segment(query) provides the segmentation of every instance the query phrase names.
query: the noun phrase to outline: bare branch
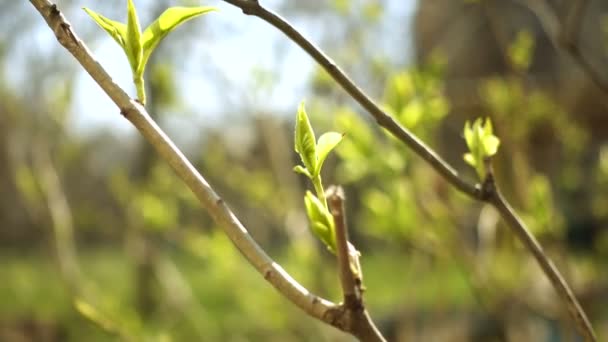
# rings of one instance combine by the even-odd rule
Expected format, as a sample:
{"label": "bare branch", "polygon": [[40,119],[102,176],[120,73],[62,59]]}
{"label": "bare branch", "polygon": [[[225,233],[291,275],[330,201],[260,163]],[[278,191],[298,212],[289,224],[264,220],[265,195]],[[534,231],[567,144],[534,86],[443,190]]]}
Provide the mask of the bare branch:
{"label": "bare branch", "polygon": [[525,246],[533,255],[544,272],[549,279],[558,294],[566,304],[570,314],[574,319],[580,333],[584,335],[585,341],[596,341],[597,339],[591,324],[573,293],[564,279],[556,267],[546,254],[541,246],[532,234],[528,230],[523,222],[517,215],[502,195],[497,188],[489,201],[496,207],[507,224],[515,233]]}
{"label": "bare branch", "polygon": [[488,174],[483,186],[482,191],[488,202],[492,204],[499,212],[506,223],[524,245],[532,254],[558,294],[565,303],[570,314],[578,330],[582,334],[586,341],[597,341],[597,338],[589,320],[567,283],[559,271],[544,251],[539,243],[510,205],[503,196],[496,183],[494,178],[490,159],[486,159]]}
{"label": "bare branch", "polygon": [[70,52],[120,109],[121,113],[134,125],[159,154],[173,169],[194,193],[202,205],[210,214],[215,221],[225,232],[237,248],[245,257],[264,277],[270,283],[284,296],[311,316],[336,326],[337,305],[329,301],[316,296],[294,280],[287,272],[271,259],[249,234],[247,230],[210,186],[204,178],[193,166],[182,153],[150,117],[145,108],[126,94],[111,78],[99,63],[93,58],[92,54],[72,29],[70,25],[54,4],[47,0],[30,0],[32,4],[39,11],[55,34],[58,41]]}
{"label": "bare branch", "polygon": [[344,298],[344,302],[342,306],[344,330],[349,331],[362,341],[386,341],[381,333],[377,328],[364,306],[362,294],[362,286],[360,274],[361,270],[358,261],[358,252],[348,240],[348,231],[344,207],[345,198],[343,189],[338,186],[332,186],[327,191],[328,204],[335,223],[336,232],[336,253],[338,264],[338,270]]}
{"label": "bare branch", "polygon": [[327,190],[327,196],[329,208],[334,220],[336,231],[336,253],[339,271],[339,275],[344,297],[344,305],[348,308],[352,308],[362,304],[361,292],[355,282],[355,276],[353,271],[350,266],[349,255],[349,251],[348,230],[346,222],[346,217],[344,211],[344,192],[341,187],[333,186]]}
{"label": "bare branch", "polygon": [[570,47],[577,48],[578,40],[581,28],[585,10],[588,4],[588,0],[574,0],[571,4],[571,8],[566,12],[568,13],[561,28],[560,35],[560,39],[566,47]]}

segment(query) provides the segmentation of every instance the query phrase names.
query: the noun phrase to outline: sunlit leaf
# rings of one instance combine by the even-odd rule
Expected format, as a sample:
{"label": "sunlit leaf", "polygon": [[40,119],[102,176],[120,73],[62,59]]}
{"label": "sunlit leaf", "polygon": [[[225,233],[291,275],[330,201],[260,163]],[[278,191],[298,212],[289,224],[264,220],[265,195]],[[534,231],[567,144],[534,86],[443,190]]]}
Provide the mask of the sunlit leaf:
{"label": "sunlit leaf", "polygon": [[464,158],[465,162],[466,162],[473,167],[476,167],[476,161],[472,154],[470,153],[466,153],[464,156]]}
{"label": "sunlit leaf", "polygon": [[142,53],[141,30],[136,10],[132,0],[128,0],[127,7],[127,24],[126,28],[127,32],[126,48],[125,50],[133,72],[137,74],[142,57]]}
{"label": "sunlit leaf", "polygon": [[188,20],[207,13],[218,10],[213,7],[171,7],[163,12],[157,19],[144,30],[141,40],[143,47],[143,55],[140,67],[143,70],[150,56],[156,47],[165,36],[177,27]]}
{"label": "sunlit leaf", "polygon": [[304,102],[302,102],[298,109],[296,121],[295,138],[295,150],[300,156],[304,165],[309,171],[310,173],[314,173],[317,165],[316,148],[316,144],[314,132],[305,111]]}
{"label": "sunlit leaf", "polygon": [[311,179],[313,178],[313,177],[309,171],[305,168],[300,165],[298,165],[293,168],[293,170],[297,173],[299,173],[304,175]]}
{"label": "sunlit leaf", "polygon": [[85,7],[83,10],[103,29],[123,48],[126,53],[127,28],[125,24],[109,19]]}
{"label": "sunlit leaf", "polygon": [[498,138],[495,136],[492,135],[484,137],[483,143],[482,141],[484,152],[484,156],[487,157],[493,156],[497,152],[500,142]]}
{"label": "sunlit leaf", "polygon": [[492,124],[488,117],[484,122],[481,118],[477,118],[472,125],[467,121],[465,125],[463,133],[469,152],[463,156],[465,161],[470,165],[475,168],[481,180],[486,177],[485,163],[485,159],[491,157],[496,154],[500,143],[500,141],[497,137],[493,135],[493,129]]}
{"label": "sunlit leaf", "polygon": [[316,196],[309,191],[307,191],[304,200],[307,214],[311,224],[311,229],[315,235],[324,243],[331,252],[335,252],[335,238],[333,218],[326,208]]}
{"label": "sunlit leaf", "polygon": [[317,165],[317,169],[315,170],[315,174],[318,175],[326,158],[331,151],[341,142],[343,138],[343,134],[335,132],[327,132],[320,136],[317,145],[317,158],[318,156]]}
{"label": "sunlit leaf", "polygon": [[[485,136],[487,136],[492,135],[493,131],[493,129],[491,121],[489,118],[486,118],[485,123],[483,127],[483,132]],[[482,120],[480,119],[478,118],[478,120]]]}
{"label": "sunlit leaf", "polygon": [[473,149],[473,131],[472,131],[470,122],[467,120],[465,123],[464,131],[463,133],[466,143],[466,144],[469,149],[469,150]]}

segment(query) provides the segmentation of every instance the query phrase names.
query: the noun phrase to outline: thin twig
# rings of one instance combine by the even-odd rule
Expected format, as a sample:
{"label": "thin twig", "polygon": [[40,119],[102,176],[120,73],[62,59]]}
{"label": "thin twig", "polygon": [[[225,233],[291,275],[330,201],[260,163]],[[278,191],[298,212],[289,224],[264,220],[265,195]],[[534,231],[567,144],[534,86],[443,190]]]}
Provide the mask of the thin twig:
{"label": "thin twig", "polygon": [[40,188],[45,198],[53,228],[56,251],[61,278],[66,285],[73,300],[74,308],[79,314],[105,333],[119,338],[124,341],[132,341],[136,339],[129,334],[116,322],[102,315],[99,310],[90,303],[85,301],[85,288],[82,281],[82,274],[77,257],[73,225],[73,215],[57,171],[52,161],[48,148],[41,142],[36,142],[32,151],[32,157],[33,169],[39,182]]}
{"label": "thin twig", "polygon": [[340,282],[342,288],[344,300],[342,307],[347,318],[345,321],[346,326],[345,330],[349,331],[362,341],[386,341],[375,325],[364,305],[362,295],[362,286],[359,275],[355,274],[361,271],[358,265],[354,266],[351,256],[358,258],[357,253],[353,245],[348,242],[348,230],[344,206],[345,197],[343,189],[338,186],[333,186],[328,189],[326,194],[329,208],[335,223],[336,233],[336,252]]}
{"label": "thin twig", "polygon": [[385,112],[336,65],[331,59],[283,18],[262,6],[258,1],[248,0],[223,0],[239,8],[246,14],[259,17],[281,31],[310,55],[319,65],[323,67],[334,80],[355,100],[374,117],[380,126],[384,128],[409,146],[418,155],[424,159],[438,172],[455,187],[461,191],[473,197],[479,197],[479,191],[475,186],[463,180],[456,171],[433,150],[427,146],[407,129],[401,125]]}
{"label": "thin twig", "polygon": [[566,299],[566,304],[579,331],[590,341],[595,341],[595,334],[584,312],[556,267],[542,267],[543,264],[552,264],[550,260],[541,249],[531,248],[526,241],[526,236],[532,237],[529,231],[521,220],[513,220],[512,211],[501,210],[500,205],[507,202],[495,200],[496,194],[488,193],[462,179],[455,170],[415,136],[386,113],[349,78],[329,57],[284,19],[273,12],[265,8],[257,0],[222,0],[241,9],[245,14],[256,16],[260,18],[281,31],[315,60],[347,93],[373,116],[380,126],[383,127],[408,146],[418,155],[426,161],[440,174],[457,189],[475,199],[489,202],[496,206],[505,221],[517,231],[525,231],[516,234],[534,255],[555,289],[561,297]]}
{"label": "thin twig", "polygon": [[525,246],[533,255],[545,274],[556,289],[557,293],[567,305],[568,311],[575,321],[579,331],[584,337],[586,341],[596,341],[597,339],[590,322],[586,316],[578,301],[562,276],[554,264],[546,255],[541,246],[533,235],[526,229],[525,225],[508,203],[504,198],[499,190],[495,189],[490,201],[497,209],[506,222],[512,229]]}
{"label": "thin twig", "polygon": [[584,14],[588,4],[588,0],[574,0],[570,8],[566,12],[566,17],[560,31],[560,39],[562,43],[567,46],[571,46],[575,47],[578,45],[579,35],[581,30]]}
{"label": "thin twig", "polygon": [[531,232],[527,229],[525,224],[506,200],[496,184],[490,159],[488,158],[486,162],[488,173],[483,185],[482,191],[487,201],[496,208],[508,225],[523,244],[532,254],[538,263],[544,273],[549,279],[558,294],[565,303],[570,314],[574,321],[577,328],[587,342],[591,342],[598,341],[593,328],[584,311],[565,280],[559,271],[544,251],[542,247]]}
{"label": "thin twig", "polygon": [[53,228],[56,252],[61,276],[69,289],[71,295],[74,296],[80,295],[82,291],[81,276],[80,268],[77,260],[76,246],[74,238],[73,219],[72,212],[61,184],[58,173],[52,162],[48,148],[41,143],[37,143],[32,150],[33,171],[35,171],[38,180],[47,205]]}
{"label": "thin twig", "polygon": [[126,92],[117,85],[98,62],[72,29],[70,25],[54,4],[47,0],[30,0],[31,4],[38,10],[54,33],[57,39],[76,59],[120,109],[121,113],[126,117],[155,148],[161,157],[166,161],[193,192],[218,225],[222,228],[237,248],[254,267],[285,297],[313,317],[335,326],[340,323],[340,319],[337,305],[311,293],[291,277],[286,271],[270,258],[260,246],[256,243],[242,224],[189,161],[150,117],[145,108],[128,96]]}
{"label": "thin twig", "polygon": [[344,300],[344,305],[348,308],[353,308],[361,304],[362,301],[360,292],[357,288],[353,271],[350,266],[348,246],[348,230],[346,222],[346,217],[344,213],[344,192],[341,187],[335,186],[327,189],[327,197],[329,208],[334,220],[335,225],[336,247],[336,253],[340,280],[343,292]]}

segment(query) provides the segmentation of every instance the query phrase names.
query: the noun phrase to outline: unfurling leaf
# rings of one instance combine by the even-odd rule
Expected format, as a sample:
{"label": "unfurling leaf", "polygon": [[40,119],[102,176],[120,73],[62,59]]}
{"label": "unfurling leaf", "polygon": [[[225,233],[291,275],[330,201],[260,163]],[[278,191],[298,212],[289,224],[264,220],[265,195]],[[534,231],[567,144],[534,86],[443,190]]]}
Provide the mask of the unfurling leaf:
{"label": "unfurling leaf", "polygon": [[109,19],[85,7],[83,10],[103,29],[124,49],[125,49],[127,38],[127,29],[125,24]]}
{"label": "unfurling leaf", "polygon": [[138,17],[132,0],[128,0],[127,7],[127,42],[125,51],[129,60],[131,67],[133,72],[137,74],[142,57],[141,27],[140,26]]}
{"label": "unfurling leaf", "polygon": [[336,132],[329,132],[322,134],[318,141],[316,149],[318,158],[317,163],[316,169],[313,174],[317,175],[320,173],[322,166],[326,158],[331,151],[342,141],[343,136],[344,135]]}
{"label": "unfurling leaf", "polygon": [[315,235],[323,242],[332,253],[335,253],[336,246],[335,237],[335,233],[333,217],[328,210],[314,194],[307,190],[304,200],[307,213],[311,225],[311,229]]}
{"label": "unfurling leaf", "polygon": [[180,25],[188,20],[207,13],[218,10],[213,7],[171,7],[163,12],[157,19],[144,30],[141,41],[143,46],[143,56],[140,67],[143,70],[150,56],[156,47],[165,36]]}
{"label": "unfurling leaf", "polygon": [[86,8],[83,8],[93,19],[96,23],[112,36],[112,37],[123,49],[128,59],[132,72],[138,98],[141,103],[145,105],[144,71],[148,60],[155,48],[164,37],[171,31],[182,23],[190,19],[208,12],[215,10],[215,8],[209,7],[196,7],[192,8],[182,7],[173,7],[168,9],[142,33],[136,10],[132,0],[127,0],[127,25],[108,19]]}
{"label": "unfurling leaf", "polygon": [[293,169],[296,173],[298,173],[302,174],[306,176],[310,179],[314,178],[313,177],[307,169],[300,165],[296,165]]}
{"label": "unfurling leaf", "polygon": [[496,136],[490,135],[492,136],[488,136],[484,137],[483,143],[484,155],[487,157],[495,155],[498,149],[500,142],[500,141]]}
{"label": "unfurling leaf", "polygon": [[304,107],[304,101],[299,106],[296,119],[295,138],[295,150],[300,156],[305,167],[310,173],[314,175],[317,168],[317,157],[315,136]]}
{"label": "unfurling leaf", "polygon": [[468,150],[472,150],[474,145],[473,138],[473,131],[471,128],[470,122],[467,120],[465,123],[464,132],[464,136],[467,146],[470,149]]}
{"label": "unfurling leaf", "polygon": [[465,161],[470,165],[475,168],[480,179],[484,179],[486,177],[485,160],[496,154],[500,143],[500,141],[497,137],[493,135],[493,128],[490,120],[486,119],[484,124],[482,118],[477,118],[472,125],[467,121],[465,125],[463,133],[469,152],[463,156]]}
{"label": "unfurling leaf", "polygon": [[475,159],[471,153],[466,153],[464,156],[464,158],[465,162],[469,164],[471,166],[475,168],[476,167],[476,163]]}

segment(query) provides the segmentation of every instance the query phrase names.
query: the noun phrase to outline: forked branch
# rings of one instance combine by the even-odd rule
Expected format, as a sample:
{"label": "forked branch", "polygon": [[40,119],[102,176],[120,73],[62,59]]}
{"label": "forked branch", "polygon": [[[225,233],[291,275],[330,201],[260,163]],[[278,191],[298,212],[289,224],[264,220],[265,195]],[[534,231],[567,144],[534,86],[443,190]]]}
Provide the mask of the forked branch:
{"label": "forked branch", "polygon": [[384,128],[401,141],[427,162],[445,179],[457,189],[474,199],[487,202],[495,206],[507,224],[535,258],[559,295],[563,299],[578,330],[584,336],[586,341],[596,341],[597,339],[584,311],[574,296],[572,291],[564,279],[521,220],[517,216],[497,190],[492,179],[492,187],[486,189],[482,186],[475,186],[466,181],[446,162],[433,150],[427,146],[408,130],[386,113],[360,88],[319,48],[304,36],[288,22],[277,14],[266,8],[256,0],[222,0],[241,9],[245,14],[259,17],[282,32],[317,62],[330,76]]}

